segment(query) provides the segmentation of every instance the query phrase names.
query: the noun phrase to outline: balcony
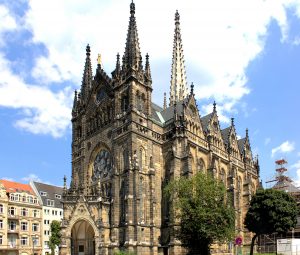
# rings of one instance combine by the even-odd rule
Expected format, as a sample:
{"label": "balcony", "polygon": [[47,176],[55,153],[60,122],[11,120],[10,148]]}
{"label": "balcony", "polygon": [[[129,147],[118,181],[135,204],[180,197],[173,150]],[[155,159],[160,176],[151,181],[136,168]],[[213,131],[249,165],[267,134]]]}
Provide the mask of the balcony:
{"label": "balcony", "polygon": [[9,214],[7,215],[8,219],[13,219],[17,220],[20,218],[18,217],[20,216],[16,215]]}
{"label": "balcony", "polygon": [[7,233],[12,234],[19,234],[19,229],[17,228],[13,229],[9,229],[8,228]]}
{"label": "balcony", "polygon": [[1,245],[1,250],[18,250],[19,249],[19,245],[15,243],[10,243],[9,241],[8,245]]}

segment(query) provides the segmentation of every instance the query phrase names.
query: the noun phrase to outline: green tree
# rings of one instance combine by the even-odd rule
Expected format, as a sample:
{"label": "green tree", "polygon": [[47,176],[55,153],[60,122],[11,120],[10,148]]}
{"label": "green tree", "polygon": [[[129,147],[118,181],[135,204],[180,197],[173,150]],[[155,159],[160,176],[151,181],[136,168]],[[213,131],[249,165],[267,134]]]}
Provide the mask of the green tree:
{"label": "green tree", "polygon": [[61,241],[61,235],[60,231],[61,229],[61,225],[59,221],[53,220],[51,223],[50,227],[51,231],[51,235],[49,239],[49,246],[51,250],[51,255],[53,255],[55,254],[55,250],[56,246],[59,246]]}
{"label": "green tree", "polygon": [[251,248],[250,255],[253,255],[253,249],[255,241],[258,236],[262,234],[285,233],[296,225],[297,221],[298,208],[295,200],[286,192],[273,189],[259,189],[250,202],[250,206],[246,215],[245,220],[245,225],[248,230],[254,233],[251,243]]}
{"label": "green tree", "polygon": [[[175,226],[175,236],[181,241],[183,246],[189,250],[189,254],[210,254],[210,245],[214,242],[222,242],[232,239],[234,234],[234,210],[231,205],[230,199],[226,195],[226,190],[223,184],[215,179],[209,174],[199,173],[190,178],[181,177],[180,179],[170,182],[164,190],[165,194],[172,202],[174,210],[172,210],[173,215],[173,219],[178,219],[179,228]],[[173,220],[176,226],[176,221]]]}

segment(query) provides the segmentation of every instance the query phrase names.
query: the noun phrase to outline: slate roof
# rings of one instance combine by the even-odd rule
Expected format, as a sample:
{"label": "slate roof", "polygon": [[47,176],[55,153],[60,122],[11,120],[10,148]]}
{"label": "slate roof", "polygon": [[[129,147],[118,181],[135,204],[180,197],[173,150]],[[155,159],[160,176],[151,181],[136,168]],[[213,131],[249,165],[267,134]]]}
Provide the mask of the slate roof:
{"label": "slate roof", "polygon": [[213,115],[213,111],[212,113],[206,115],[200,118],[203,128],[204,131],[207,131],[207,128],[209,124],[209,122]]}
{"label": "slate roof", "polygon": [[243,139],[240,139],[236,142],[238,142],[238,146],[240,153],[243,153],[244,149],[244,144],[246,140],[246,138],[241,138]]}
{"label": "slate roof", "polygon": [[229,136],[231,128],[231,126],[226,128],[221,130],[221,134],[224,142],[227,146],[229,142]]}
{"label": "slate roof", "polygon": [[18,193],[24,192],[32,195],[36,195],[35,193],[30,186],[30,185],[6,180],[0,180],[0,182],[4,187],[7,190],[5,191],[9,193],[20,192]]}
{"label": "slate roof", "polygon": [[160,118],[159,114],[162,110],[163,112],[163,108],[162,108],[156,104],[154,103],[153,102],[151,106],[152,108],[152,118],[158,122],[162,124],[162,120]]}
{"label": "slate roof", "polygon": [[[61,187],[51,185],[37,182],[33,182],[34,185],[37,190],[38,191],[43,203],[43,206],[47,206],[47,200],[54,200],[54,207],[59,208],[63,208],[61,201],[62,199],[63,188]],[[41,193],[42,191],[47,193],[46,196],[42,196]],[[56,197],[56,195],[60,195],[60,199]]]}
{"label": "slate roof", "polygon": [[[166,123],[168,121],[174,117],[174,107],[173,105],[168,107],[165,109],[164,109],[157,105],[153,103],[152,104],[152,118],[158,121],[162,124]],[[188,97],[184,99],[178,102],[177,101],[176,108],[177,112],[179,115],[181,114],[183,110],[183,105],[181,104],[185,103],[185,105],[188,101],[189,99]]]}

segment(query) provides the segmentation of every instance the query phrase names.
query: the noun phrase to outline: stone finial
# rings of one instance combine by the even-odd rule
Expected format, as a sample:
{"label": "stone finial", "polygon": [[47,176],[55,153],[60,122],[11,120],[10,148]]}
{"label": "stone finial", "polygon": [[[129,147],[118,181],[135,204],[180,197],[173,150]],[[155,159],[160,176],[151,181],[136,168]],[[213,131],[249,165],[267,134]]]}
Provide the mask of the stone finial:
{"label": "stone finial", "polygon": [[130,5],[130,12],[131,16],[134,16],[135,12],[135,5],[133,1],[133,0],[132,1]]}
{"label": "stone finial", "polygon": [[166,96],[166,92],[164,92],[164,100],[163,109],[165,110],[167,107],[167,101]]}
{"label": "stone finial", "polygon": [[151,75],[150,64],[149,59],[149,55],[147,52],[146,57],[145,70],[145,74],[148,79],[151,79]]}
{"label": "stone finial", "polygon": [[66,175],[64,175],[63,182],[64,182],[63,187],[64,190],[67,190],[67,186],[66,182],[67,180]]}
{"label": "stone finial", "polygon": [[194,95],[194,85],[192,81],[191,86],[190,94],[193,95]]}

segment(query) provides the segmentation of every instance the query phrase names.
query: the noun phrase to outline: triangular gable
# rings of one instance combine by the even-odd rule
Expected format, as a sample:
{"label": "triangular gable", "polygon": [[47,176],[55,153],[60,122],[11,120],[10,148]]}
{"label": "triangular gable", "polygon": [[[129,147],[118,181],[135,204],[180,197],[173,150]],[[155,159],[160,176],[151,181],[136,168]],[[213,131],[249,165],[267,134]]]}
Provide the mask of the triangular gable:
{"label": "triangular gable", "polygon": [[113,90],[112,81],[111,79],[102,68],[98,67],[96,73],[96,74],[93,81],[94,82],[93,87],[97,89],[98,91],[99,87],[103,87],[105,90],[107,94],[111,94]]}
{"label": "triangular gable", "polygon": [[221,132],[225,146],[228,152],[233,156],[239,159],[241,159],[241,155],[238,142],[235,128],[233,124],[232,125],[222,130],[221,131]]}
{"label": "triangular gable", "polygon": [[195,99],[194,94],[190,94],[184,108],[183,109],[184,115],[187,121],[187,127],[191,132],[195,133],[195,132],[202,137],[204,137],[204,135],[201,122],[200,115],[197,104]]}
{"label": "triangular gable", "polygon": [[205,133],[207,134],[205,135],[209,135],[212,137],[212,141],[211,142],[216,145],[216,146],[224,149],[225,151],[225,147],[223,139],[221,132],[219,121],[218,118],[217,113],[215,110],[210,114],[210,118],[207,117],[205,120],[207,122],[206,125],[207,125]]}

